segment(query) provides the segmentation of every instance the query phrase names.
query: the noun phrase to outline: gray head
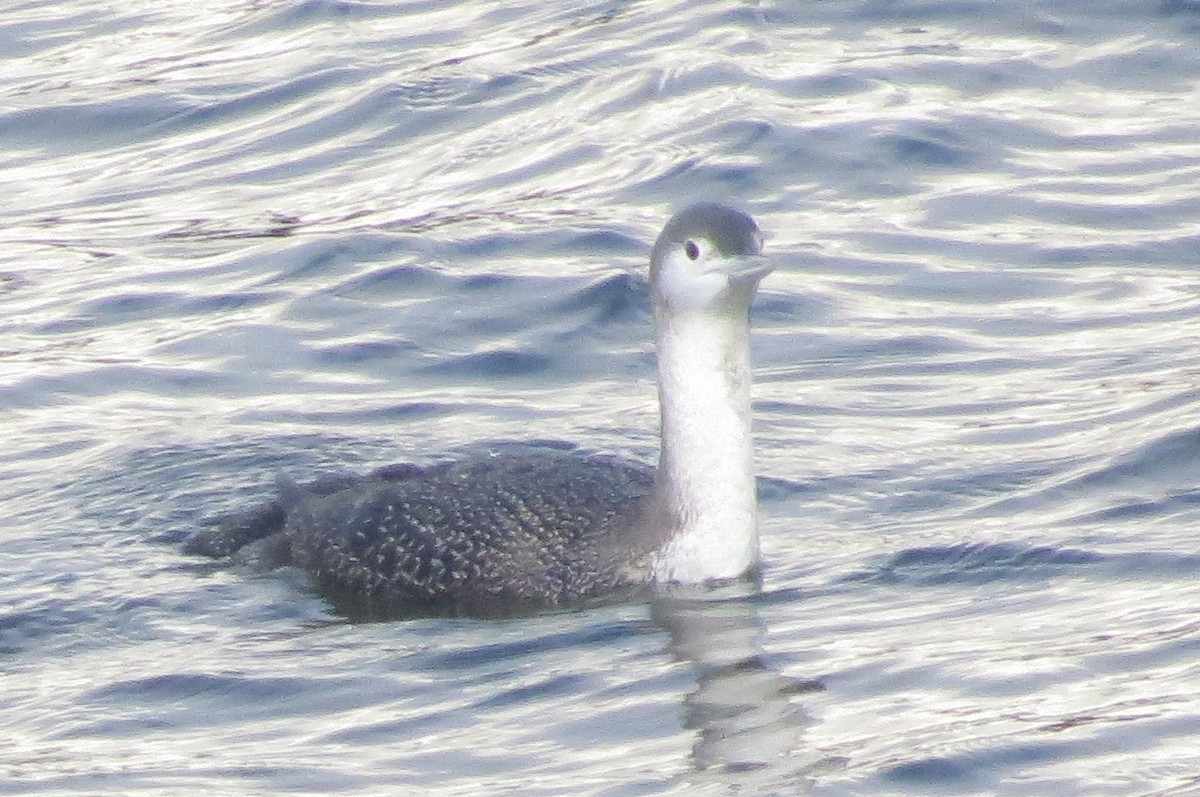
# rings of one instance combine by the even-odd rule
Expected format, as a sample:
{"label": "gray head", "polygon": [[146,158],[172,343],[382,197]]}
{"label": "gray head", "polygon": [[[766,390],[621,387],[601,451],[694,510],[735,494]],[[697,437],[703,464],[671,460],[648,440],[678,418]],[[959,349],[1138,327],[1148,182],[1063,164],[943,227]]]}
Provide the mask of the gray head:
{"label": "gray head", "polygon": [[699,203],[684,209],[671,218],[660,234],[652,250],[650,272],[652,294],[656,310],[721,312],[747,309],[759,282],[774,266],[762,257],[762,236],[753,219],[741,211],[715,203]]}

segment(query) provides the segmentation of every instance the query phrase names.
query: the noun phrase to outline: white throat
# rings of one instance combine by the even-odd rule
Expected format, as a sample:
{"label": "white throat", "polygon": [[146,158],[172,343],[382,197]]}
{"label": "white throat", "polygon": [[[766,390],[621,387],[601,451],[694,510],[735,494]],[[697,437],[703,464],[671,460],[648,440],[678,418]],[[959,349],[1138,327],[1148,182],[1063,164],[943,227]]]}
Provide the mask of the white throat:
{"label": "white throat", "polygon": [[750,379],[747,311],[720,312],[660,312],[656,329],[662,439],[656,500],[669,527],[669,541],[653,556],[650,575],[654,581],[700,582],[709,579],[735,578],[743,574],[758,561],[757,506],[750,421]]}

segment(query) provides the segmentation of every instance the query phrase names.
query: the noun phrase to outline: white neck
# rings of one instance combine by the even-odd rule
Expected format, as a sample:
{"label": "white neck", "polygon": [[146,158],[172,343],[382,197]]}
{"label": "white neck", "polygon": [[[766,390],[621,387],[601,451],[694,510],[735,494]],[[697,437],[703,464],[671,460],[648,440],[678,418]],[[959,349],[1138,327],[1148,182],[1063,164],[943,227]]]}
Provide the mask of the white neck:
{"label": "white neck", "polygon": [[656,499],[670,538],[651,562],[651,577],[656,581],[700,582],[707,579],[738,578],[758,561],[756,494],[750,421],[750,381],[747,311],[718,313],[699,312],[661,313],[656,329],[662,438]]}

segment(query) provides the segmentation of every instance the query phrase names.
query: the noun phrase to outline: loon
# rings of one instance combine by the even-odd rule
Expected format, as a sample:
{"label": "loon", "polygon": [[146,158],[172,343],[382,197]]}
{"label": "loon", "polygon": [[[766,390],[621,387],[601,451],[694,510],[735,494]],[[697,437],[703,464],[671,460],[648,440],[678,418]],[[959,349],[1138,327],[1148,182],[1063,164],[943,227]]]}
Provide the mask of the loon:
{"label": "loon", "polygon": [[657,470],[644,464],[552,445],[501,444],[434,465],[391,464],[365,476],[337,476],[302,485],[282,483],[279,498],[193,534],[184,545],[189,553],[305,568],[326,594],[361,607],[419,607],[477,613],[570,604],[648,585],[735,579],[756,570],[759,558],[756,491],[750,423],[749,308],[760,281],[774,266],[762,255],[762,235],[750,215],[717,203],[699,203],[670,218],[652,248],[649,273],[658,367],[661,445]]}

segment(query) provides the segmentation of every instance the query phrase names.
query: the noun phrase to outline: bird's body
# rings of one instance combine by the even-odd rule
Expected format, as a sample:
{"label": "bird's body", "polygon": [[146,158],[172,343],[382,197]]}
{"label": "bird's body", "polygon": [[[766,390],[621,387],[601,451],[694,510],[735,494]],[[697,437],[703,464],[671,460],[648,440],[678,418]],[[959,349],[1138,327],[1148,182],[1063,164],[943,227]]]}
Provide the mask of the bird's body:
{"label": "bird's body", "polygon": [[749,407],[748,309],[759,279],[771,268],[760,258],[761,238],[750,216],[722,206],[702,203],[677,214],[661,233],[650,260],[663,436],[659,468],[556,446],[516,445],[483,448],[436,466],[392,465],[365,476],[328,479],[302,486],[284,485],[279,498],[192,537],[187,550],[217,556],[230,554],[305,568],[328,593],[356,604],[394,608],[414,606],[479,613],[570,603],[653,582],[692,582],[741,576],[758,562],[758,542]]}
{"label": "bird's body", "polygon": [[642,531],[641,504],[653,491],[653,471],[629,463],[549,448],[506,452],[501,462],[492,457],[470,457],[400,480],[379,478],[318,500],[301,500],[287,520],[292,563],[317,574],[326,587],[376,601],[448,602],[481,611],[493,602],[553,605],[581,600],[637,582],[655,545]]}

